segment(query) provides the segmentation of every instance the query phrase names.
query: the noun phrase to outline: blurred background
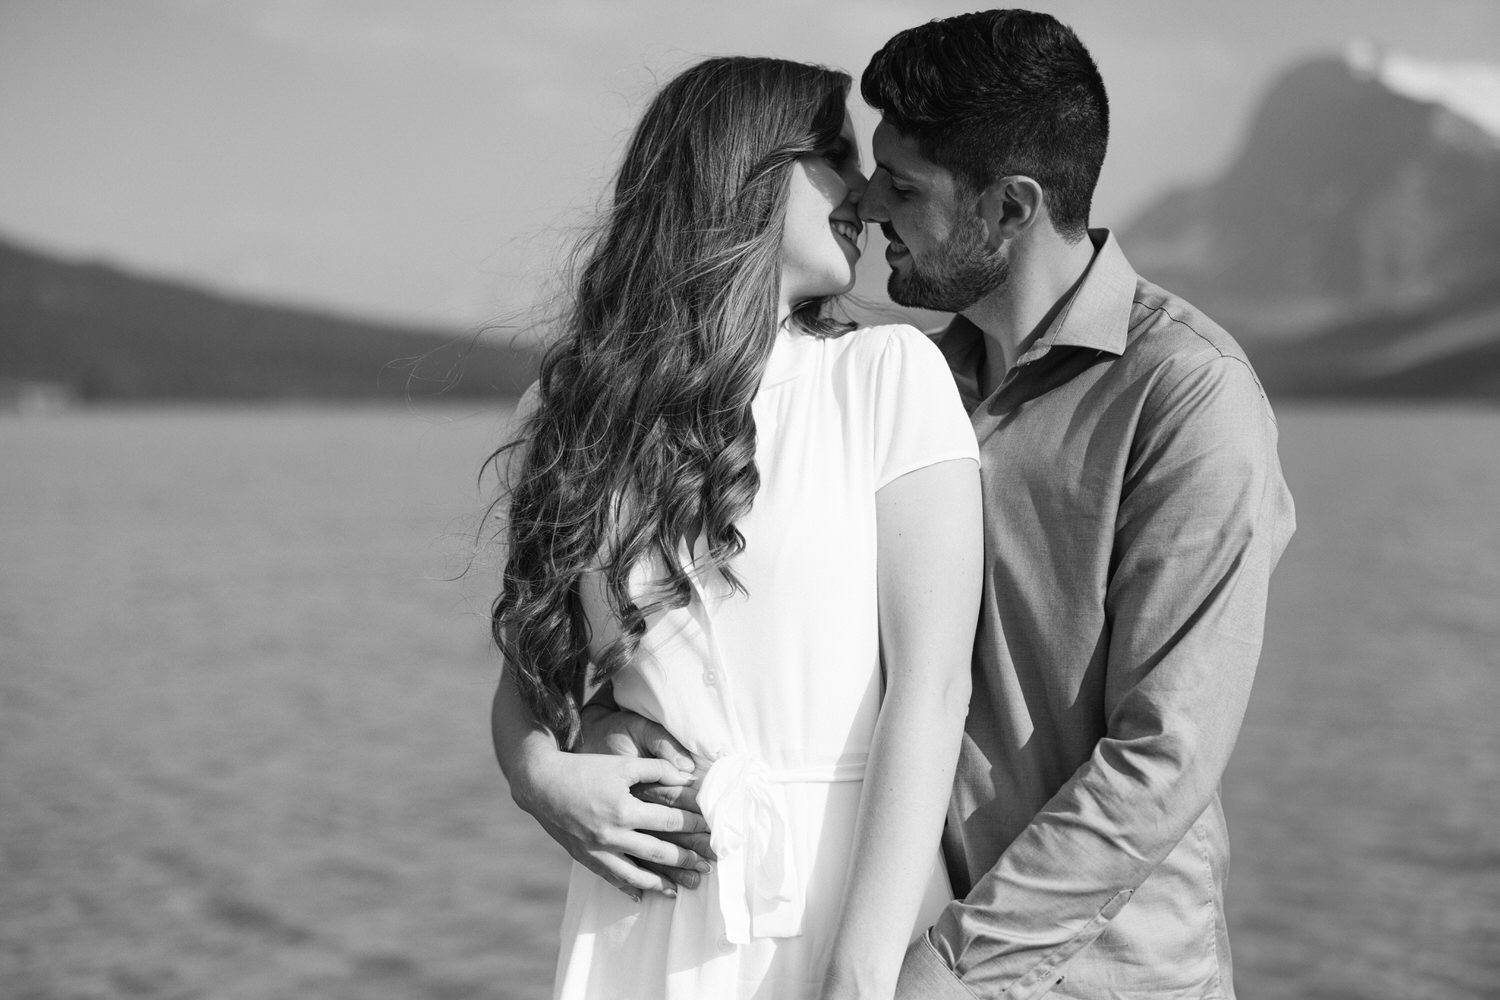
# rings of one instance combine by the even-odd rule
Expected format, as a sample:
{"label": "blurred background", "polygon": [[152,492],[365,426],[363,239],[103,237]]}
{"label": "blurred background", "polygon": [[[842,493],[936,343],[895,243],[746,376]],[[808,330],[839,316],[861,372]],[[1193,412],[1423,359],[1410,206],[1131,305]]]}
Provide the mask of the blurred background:
{"label": "blurred background", "polygon": [[[897,30],[968,5],[878,0],[743,4],[470,0],[0,0],[0,996],[22,998],[522,998],[549,995],[566,859],[512,804],[489,754],[486,709],[497,664],[485,636],[495,568],[483,512],[494,485],[477,477],[536,361],[535,309],[600,195],[633,120],[660,81],[710,53],[765,53],[859,69]],[[1116,230],[1135,268],[1205,308],[1244,342],[1275,403],[1300,528],[1276,573],[1257,692],[1224,788],[1234,851],[1229,915],[1243,998],[1500,997],[1500,466],[1500,6],[1486,0],[1225,4],[1139,0],[1131,4],[1043,3],[1090,45],[1110,89],[1114,133],[1092,220]],[[880,235],[870,234],[853,311],[887,317]],[[866,153],[873,117],[854,108]]]}

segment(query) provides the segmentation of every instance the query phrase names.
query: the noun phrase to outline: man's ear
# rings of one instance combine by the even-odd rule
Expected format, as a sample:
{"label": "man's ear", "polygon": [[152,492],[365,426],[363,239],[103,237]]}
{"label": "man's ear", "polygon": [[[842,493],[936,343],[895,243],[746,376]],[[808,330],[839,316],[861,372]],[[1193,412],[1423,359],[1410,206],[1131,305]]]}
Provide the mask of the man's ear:
{"label": "man's ear", "polygon": [[987,241],[992,248],[997,248],[1005,242],[1014,239],[1033,225],[1044,211],[1045,194],[1039,183],[1026,175],[1009,175],[997,179],[985,187],[979,198],[979,212],[985,223]]}

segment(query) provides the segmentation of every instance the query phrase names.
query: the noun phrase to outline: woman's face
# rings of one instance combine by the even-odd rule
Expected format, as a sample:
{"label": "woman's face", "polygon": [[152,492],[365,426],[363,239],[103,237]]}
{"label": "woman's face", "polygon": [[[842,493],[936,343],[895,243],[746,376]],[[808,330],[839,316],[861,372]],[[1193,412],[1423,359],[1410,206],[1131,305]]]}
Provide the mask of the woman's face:
{"label": "woman's face", "polygon": [[856,207],[867,181],[862,173],[852,124],[846,115],[840,138],[828,148],[799,158],[791,174],[781,252],[780,319],[789,315],[794,307],[805,300],[843,293],[853,286],[855,266],[861,252],[857,242],[862,230]]}

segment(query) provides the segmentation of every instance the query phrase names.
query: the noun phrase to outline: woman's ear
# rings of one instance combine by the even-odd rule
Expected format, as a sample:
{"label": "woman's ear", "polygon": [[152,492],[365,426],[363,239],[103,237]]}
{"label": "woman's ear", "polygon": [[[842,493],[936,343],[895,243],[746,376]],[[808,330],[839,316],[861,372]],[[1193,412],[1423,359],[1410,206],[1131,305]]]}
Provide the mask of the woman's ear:
{"label": "woman's ear", "polygon": [[997,179],[985,187],[979,198],[979,212],[986,225],[987,242],[993,249],[1020,235],[1035,223],[1044,210],[1045,194],[1039,183],[1026,175],[1009,175]]}

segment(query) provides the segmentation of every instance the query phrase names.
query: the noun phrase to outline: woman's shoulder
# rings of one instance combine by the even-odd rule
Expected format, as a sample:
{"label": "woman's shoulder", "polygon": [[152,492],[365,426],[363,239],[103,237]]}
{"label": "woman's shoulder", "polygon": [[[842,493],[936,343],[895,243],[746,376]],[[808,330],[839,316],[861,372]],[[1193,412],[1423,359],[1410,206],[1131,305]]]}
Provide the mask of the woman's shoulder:
{"label": "woman's shoulder", "polygon": [[512,421],[517,422],[527,420],[535,413],[540,406],[541,398],[541,382],[537,380],[531,383],[518,399],[512,412]]}
{"label": "woman's shoulder", "polygon": [[887,322],[871,327],[857,327],[837,339],[838,348],[853,361],[861,361],[871,367],[878,367],[890,363],[900,364],[901,357],[912,352],[926,352],[937,347],[930,337],[917,328],[903,322]]}
{"label": "woman's shoulder", "polygon": [[912,325],[900,323],[893,323],[857,328],[840,339],[849,364],[855,368],[877,378],[887,374],[899,375],[913,370],[924,371],[936,367],[946,371],[940,350],[929,336]]}
{"label": "woman's shoulder", "polygon": [[862,349],[878,353],[882,353],[894,346],[898,348],[913,344],[932,342],[927,334],[911,325],[903,323],[891,323],[856,328],[844,337]]}

